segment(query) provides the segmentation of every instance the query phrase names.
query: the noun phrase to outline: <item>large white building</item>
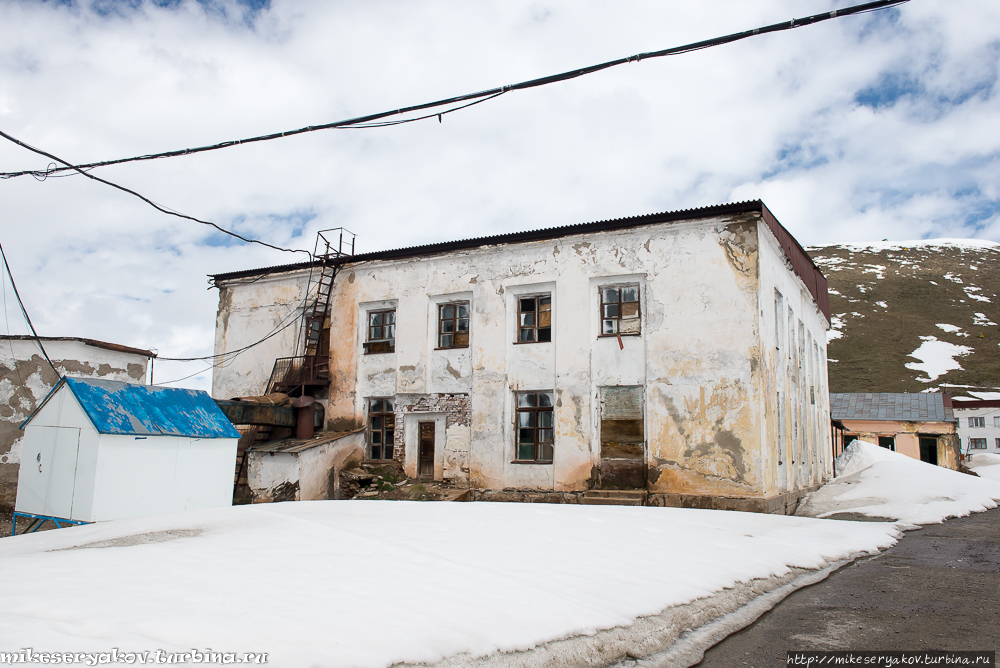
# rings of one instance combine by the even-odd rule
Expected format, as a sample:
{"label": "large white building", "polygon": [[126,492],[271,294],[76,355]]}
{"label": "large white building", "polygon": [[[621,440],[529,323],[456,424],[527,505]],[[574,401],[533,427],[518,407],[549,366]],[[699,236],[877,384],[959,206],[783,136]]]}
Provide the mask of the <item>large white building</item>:
{"label": "large white building", "polygon": [[305,330],[315,329],[319,348],[306,346],[307,357],[275,363],[302,350],[301,332],[292,326],[214,370],[213,395],[218,399],[265,393],[279,386],[292,393],[296,384],[323,402],[328,427],[341,432],[366,426],[368,458],[400,460],[407,474],[470,485],[480,498],[517,498],[517,494],[546,492],[563,501],[594,487],[637,487],[649,493],[647,503],[791,512],[800,496],[828,479],[833,471],[825,348],[829,317],[826,280],[801,247],[760,202],[755,201],[342,257],[332,256],[325,262],[274,267],[215,275],[220,294],[215,351],[218,355],[255,343],[306,310]]}
{"label": "large white building", "polygon": [[1000,400],[976,400],[956,398],[953,402],[955,416],[958,421],[957,429],[961,442],[961,452],[967,456],[982,453],[1000,454]]}

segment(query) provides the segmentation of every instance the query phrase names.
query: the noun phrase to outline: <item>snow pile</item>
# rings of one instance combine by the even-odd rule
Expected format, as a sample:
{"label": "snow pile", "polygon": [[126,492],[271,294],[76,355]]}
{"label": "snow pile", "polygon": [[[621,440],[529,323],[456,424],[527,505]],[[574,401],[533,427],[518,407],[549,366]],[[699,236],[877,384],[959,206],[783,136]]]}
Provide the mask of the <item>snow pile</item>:
{"label": "snow pile", "polygon": [[979,477],[1000,481],[1000,455],[987,453],[973,454],[967,464]]}
{"label": "snow pile", "polygon": [[164,651],[267,652],[270,666],[383,667],[399,662],[430,662],[465,652],[480,656],[500,650],[523,650],[551,640],[629,624],[638,618],[718,592],[739,582],[789,573],[790,568],[816,569],[855,554],[873,552],[892,545],[901,533],[894,524],[844,522],[724,511],[639,507],[485,503],[428,503],[385,501],[323,501],[253,505],[111,522],[0,539],[0,568],[9,575],[0,591],[0,637],[38,651]]}
{"label": "snow pile", "polygon": [[837,477],[806,498],[796,514],[812,517],[823,517],[846,512],[896,520],[908,525],[938,523],[950,517],[959,517],[996,507],[1000,497],[1000,482],[984,479],[923,462],[867,442],[854,441],[836,461]]}

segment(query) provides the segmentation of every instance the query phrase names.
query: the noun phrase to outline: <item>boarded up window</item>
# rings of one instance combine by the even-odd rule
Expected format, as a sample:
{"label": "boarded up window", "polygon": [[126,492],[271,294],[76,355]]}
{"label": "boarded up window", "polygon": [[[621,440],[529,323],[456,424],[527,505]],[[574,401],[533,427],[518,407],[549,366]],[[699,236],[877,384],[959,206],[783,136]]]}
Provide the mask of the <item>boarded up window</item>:
{"label": "boarded up window", "polygon": [[600,426],[602,458],[642,458],[644,453],[644,411],[643,386],[601,387],[601,421]]}

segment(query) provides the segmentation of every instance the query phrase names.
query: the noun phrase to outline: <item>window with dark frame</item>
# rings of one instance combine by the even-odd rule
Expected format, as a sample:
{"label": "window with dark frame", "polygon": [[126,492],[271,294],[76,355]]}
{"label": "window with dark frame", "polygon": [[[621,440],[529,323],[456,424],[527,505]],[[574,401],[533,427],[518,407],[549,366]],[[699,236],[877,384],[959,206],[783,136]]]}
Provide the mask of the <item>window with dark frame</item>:
{"label": "window with dark frame", "polygon": [[985,428],[985,417],[968,417],[968,426],[971,428]]}
{"label": "window with dark frame", "polygon": [[639,284],[626,284],[625,285],[605,286],[599,289],[601,305],[601,336],[634,335],[640,334]]}
{"label": "window with dark frame", "polygon": [[518,328],[517,343],[551,342],[551,294],[518,298]]}
{"label": "window with dark frame", "polygon": [[554,429],[554,392],[516,392],[516,439],[515,460],[522,462],[530,461],[544,463],[551,463],[553,459]]}
{"label": "window with dark frame", "polygon": [[969,445],[970,443],[970,449],[987,449],[987,438],[970,438]]}
{"label": "window with dark frame", "polygon": [[460,348],[469,346],[469,336],[470,314],[469,301],[443,304],[438,305],[438,331],[439,339],[438,348]]}
{"label": "window with dark frame", "polygon": [[394,352],[395,334],[395,309],[390,310],[368,311],[368,325],[367,340],[365,344],[365,354],[386,353]]}
{"label": "window with dark frame", "polygon": [[999,449],[1000,449],[1000,437],[999,437],[995,439],[995,447]]}
{"label": "window with dark frame", "polygon": [[394,436],[395,424],[394,403],[393,399],[385,398],[369,398],[368,422],[369,458],[373,460],[391,460],[394,456]]}

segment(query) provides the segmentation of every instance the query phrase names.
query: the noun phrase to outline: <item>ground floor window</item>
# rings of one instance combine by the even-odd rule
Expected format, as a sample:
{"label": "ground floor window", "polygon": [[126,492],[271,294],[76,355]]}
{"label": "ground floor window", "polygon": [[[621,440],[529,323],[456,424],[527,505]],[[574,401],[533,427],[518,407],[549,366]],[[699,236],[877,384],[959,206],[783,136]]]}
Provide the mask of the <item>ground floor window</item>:
{"label": "ground floor window", "polygon": [[893,451],[895,450],[895,446],[894,437],[890,436],[879,436],[878,439],[878,445],[883,448]]}
{"label": "ground floor window", "polygon": [[969,445],[970,449],[987,449],[987,438],[970,438]]}
{"label": "ground floor window", "polygon": [[373,460],[389,460],[394,458],[394,440],[395,420],[393,399],[387,398],[369,398],[368,423],[369,458]]}
{"label": "ground floor window", "polygon": [[517,392],[516,397],[516,447],[515,460],[520,461],[531,461],[545,463],[551,462],[553,458],[554,428],[554,392]]}

